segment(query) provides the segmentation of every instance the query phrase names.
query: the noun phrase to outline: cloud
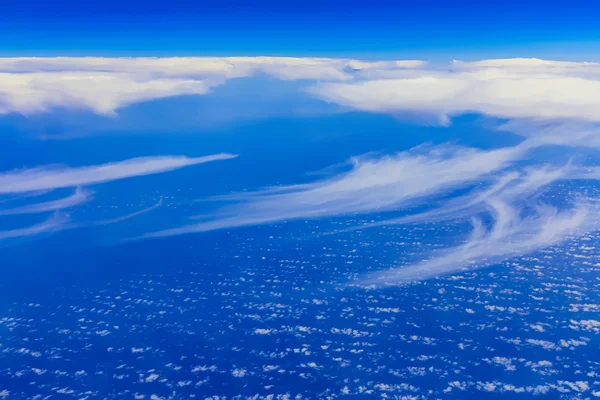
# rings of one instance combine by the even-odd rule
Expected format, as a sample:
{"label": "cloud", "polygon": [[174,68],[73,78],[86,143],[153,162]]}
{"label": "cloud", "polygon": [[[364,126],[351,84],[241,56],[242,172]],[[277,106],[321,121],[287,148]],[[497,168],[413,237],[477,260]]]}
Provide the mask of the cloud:
{"label": "cloud", "polygon": [[92,199],[93,192],[78,187],[73,194],[67,197],[56,200],[16,207],[8,209],[0,210],[0,215],[5,215],[28,214],[60,210],[82,204]]}
{"label": "cloud", "polygon": [[152,174],[169,171],[184,167],[213,161],[230,159],[237,156],[231,154],[221,153],[202,157],[192,158],[181,156],[166,156],[133,158],[125,161],[82,167],[55,167],[49,166],[30,169],[18,170],[0,173],[0,194],[19,193],[43,190],[90,185],[132,177]]}
{"label": "cloud", "polygon": [[482,179],[487,175],[503,168],[524,155],[529,149],[528,142],[518,146],[485,151],[446,145],[434,147],[421,147],[394,155],[379,157],[367,156],[352,158],[351,170],[326,179],[303,185],[292,185],[269,189],[249,194],[226,196],[218,199],[236,202],[202,222],[191,225],[148,234],[144,237],[159,237],[251,225],[263,224],[302,218],[313,218],[396,209],[405,205],[409,202]]}
{"label": "cloud", "polygon": [[321,99],[361,110],[394,114],[406,112],[416,112],[431,116],[446,125],[452,116],[473,112],[501,118],[521,118],[541,120],[571,119],[585,121],[600,122],[600,64],[590,63],[550,62],[539,60],[516,59],[512,60],[492,60],[469,63],[454,62],[452,68],[445,70],[426,69],[406,71],[393,71],[391,79],[379,78],[346,82],[329,82],[315,85],[308,90]]}
{"label": "cloud", "polygon": [[29,227],[10,230],[0,231],[0,240],[22,237],[35,236],[44,233],[56,232],[63,229],[68,226],[70,219],[68,215],[60,213],[55,213],[49,218],[43,222]]}
{"label": "cloud", "polygon": [[396,69],[415,68],[424,64],[420,61],[409,61],[367,62],[348,59],[273,57],[213,57],[141,58],[61,57],[47,58],[25,57],[21,58],[0,58],[0,113],[19,113],[28,114],[42,112],[57,107],[87,109],[102,115],[114,115],[117,109],[138,102],[180,95],[202,95],[208,93],[210,88],[222,84],[228,79],[254,76],[258,74],[266,74],[281,80],[310,80],[343,81],[352,80],[355,72],[373,69]]}

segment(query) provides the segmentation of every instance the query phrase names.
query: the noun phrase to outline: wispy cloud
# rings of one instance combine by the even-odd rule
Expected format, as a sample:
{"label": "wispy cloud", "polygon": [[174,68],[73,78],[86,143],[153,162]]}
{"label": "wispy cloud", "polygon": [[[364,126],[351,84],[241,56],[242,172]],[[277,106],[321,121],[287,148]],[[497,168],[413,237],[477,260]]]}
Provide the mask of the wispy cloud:
{"label": "wispy cloud", "polygon": [[67,197],[56,200],[40,203],[30,204],[23,206],[0,210],[0,215],[5,215],[28,214],[60,210],[76,206],[84,203],[92,199],[93,192],[82,188],[77,188],[73,194]]}
{"label": "wispy cloud", "polygon": [[124,161],[84,167],[54,167],[50,166],[31,169],[9,171],[0,174],[0,194],[29,192],[41,190],[83,186],[97,184],[127,178],[152,174],[169,171],[184,167],[213,161],[230,159],[237,156],[230,154],[222,153],[202,157],[192,158],[181,156],[168,156],[135,158]]}
{"label": "wispy cloud", "polygon": [[362,229],[379,226],[442,221],[463,218],[468,218],[484,210],[488,202],[495,200],[510,202],[521,201],[522,203],[535,201],[542,190],[555,181],[563,179],[572,179],[577,178],[579,169],[568,165],[561,167],[531,167],[522,172],[513,171],[495,176],[488,187],[482,190],[475,190],[469,194],[448,200],[442,207],[428,211],[357,227],[354,229]]}
{"label": "wispy cloud", "polygon": [[[363,286],[380,286],[399,285],[447,274],[485,267],[515,257],[525,255],[561,242],[572,236],[599,229],[600,221],[596,216],[598,209],[597,202],[578,200],[573,208],[564,210],[539,202],[539,194],[554,182],[564,179],[597,179],[599,175],[592,171],[586,173],[584,169],[568,165],[561,167],[531,167],[523,172],[515,171],[498,176],[494,183],[487,188],[461,197],[448,200],[443,207],[431,211],[360,227],[360,229],[384,225],[431,222],[439,222],[457,219],[471,219],[473,230],[464,244],[438,253],[431,254],[429,259],[409,265],[397,267],[369,275],[360,279],[357,284]],[[488,228],[481,217],[488,214],[493,220]]]}
{"label": "wispy cloud", "polygon": [[523,255],[557,244],[571,236],[590,230],[598,229],[598,221],[594,214],[599,210],[591,209],[586,205],[577,205],[572,210],[561,211],[549,205],[538,205],[528,212],[500,200],[494,200],[487,203],[494,218],[494,224],[488,229],[480,219],[474,218],[472,234],[464,244],[441,253],[428,260],[414,264],[383,271],[365,277],[357,282],[364,286],[376,286],[399,285],[457,272],[485,267],[514,257]]}
{"label": "wispy cloud", "polygon": [[351,159],[351,171],[308,184],[285,186],[248,194],[227,196],[219,198],[236,202],[200,223],[149,234],[145,237],[168,236],[242,226],[262,224],[301,218],[311,218],[389,210],[404,206],[408,202],[476,181],[493,172],[500,170],[525,154],[529,149],[528,142],[518,146],[486,151],[446,145],[434,147],[421,147],[395,155],[382,157],[364,156]]}

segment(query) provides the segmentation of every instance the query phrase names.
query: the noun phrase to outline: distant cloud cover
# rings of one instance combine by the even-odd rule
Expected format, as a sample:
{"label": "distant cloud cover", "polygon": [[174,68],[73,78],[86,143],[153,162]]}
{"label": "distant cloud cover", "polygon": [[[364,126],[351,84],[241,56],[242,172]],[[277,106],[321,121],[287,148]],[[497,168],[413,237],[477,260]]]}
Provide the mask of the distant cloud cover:
{"label": "distant cloud cover", "polygon": [[[453,117],[467,113],[477,113],[504,121],[499,129],[516,133],[524,139],[518,145],[486,150],[449,145],[423,146],[395,154],[352,157],[346,171],[302,185],[289,185],[217,197],[230,202],[210,215],[203,215],[195,222],[138,236],[138,240],[301,219],[308,219],[396,210],[436,197],[441,206],[421,213],[358,228],[367,228],[380,225],[449,221],[459,219],[472,221],[472,232],[463,243],[413,263],[359,279],[358,284],[394,285],[487,265],[554,245],[572,236],[599,229],[596,201],[575,196],[559,207],[539,201],[540,194],[555,182],[576,179],[600,179],[597,166],[586,168],[576,159],[560,165],[544,165],[530,157],[535,150],[548,145],[600,149],[600,63],[573,62],[515,58],[466,62],[454,61],[447,65],[435,65],[419,60],[369,61],[350,59],[273,57],[85,58],[58,57],[54,58],[0,58],[0,113],[36,113],[58,108],[83,109],[107,116],[117,116],[119,108],[143,101],[181,95],[204,95],[231,79],[265,75],[275,79],[300,81],[299,90],[347,109],[387,114],[400,118],[415,115],[439,125],[450,125]],[[57,230],[66,225],[66,217],[59,211],[89,201],[93,193],[82,187],[120,179],[158,173],[206,162],[234,158],[228,153],[195,158],[177,156],[145,157],[93,166],[73,167],[41,167],[0,173],[0,194],[30,193],[61,188],[77,188],[73,194],[61,199],[3,209],[2,215],[47,212],[56,212],[48,221],[30,227],[0,233],[0,239]],[[160,208],[160,203],[98,224],[117,222]],[[461,196],[449,199],[443,197],[456,188],[465,191]]]}
{"label": "distant cloud cover", "polygon": [[405,112],[416,112],[428,115],[444,125],[452,116],[468,112],[475,112],[502,118],[557,119],[571,119],[600,122],[600,63],[549,61],[534,59],[506,59],[469,62],[455,61],[449,65],[432,65],[419,60],[367,61],[350,59],[273,57],[205,57],[145,58],[56,57],[52,58],[0,58],[0,113],[36,113],[59,107],[85,109],[104,115],[114,115],[119,108],[138,102],[180,95],[203,95],[229,79],[248,77],[264,74],[282,80],[307,80],[309,92],[321,99],[360,110],[395,114]]}

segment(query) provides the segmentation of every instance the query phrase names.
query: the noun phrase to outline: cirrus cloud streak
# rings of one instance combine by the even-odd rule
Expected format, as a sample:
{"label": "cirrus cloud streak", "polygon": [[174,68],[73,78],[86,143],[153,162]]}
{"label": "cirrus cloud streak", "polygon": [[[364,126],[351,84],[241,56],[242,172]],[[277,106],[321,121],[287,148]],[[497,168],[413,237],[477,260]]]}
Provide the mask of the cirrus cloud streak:
{"label": "cirrus cloud streak", "polygon": [[0,173],[0,194],[18,193],[98,184],[121,179],[170,171],[184,167],[214,161],[231,159],[237,156],[225,153],[193,158],[182,156],[139,157],[123,161],[83,167],[71,167],[49,166],[30,169],[18,170]]}

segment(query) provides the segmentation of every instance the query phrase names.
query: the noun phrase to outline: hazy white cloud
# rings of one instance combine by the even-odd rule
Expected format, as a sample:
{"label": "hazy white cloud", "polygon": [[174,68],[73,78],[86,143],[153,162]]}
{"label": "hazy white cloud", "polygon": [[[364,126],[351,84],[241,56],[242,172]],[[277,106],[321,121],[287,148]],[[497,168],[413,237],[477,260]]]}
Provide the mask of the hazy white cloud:
{"label": "hazy white cloud", "polygon": [[213,161],[230,159],[237,156],[230,154],[223,153],[201,157],[193,158],[181,156],[166,156],[134,158],[124,161],[84,167],[72,167],[50,166],[19,170],[0,173],[0,194],[29,192],[41,190],[63,188],[90,185],[132,177],[152,174],[169,171],[184,167]]}
{"label": "hazy white cloud", "polygon": [[368,62],[346,59],[273,57],[205,57],[145,58],[58,57],[48,58],[25,57],[21,58],[0,58],[0,114],[13,112],[26,114],[46,111],[55,107],[86,109],[105,115],[113,115],[118,108],[138,102],[179,95],[201,95],[207,93],[211,87],[222,84],[228,79],[264,74],[283,80],[303,80],[346,81],[353,79],[353,74],[359,71],[371,69],[402,69],[419,67],[424,63],[420,61],[402,61]]}
{"label": "hazy white cloud", "polygon": [[93,192],[82,188],[77,188],[73,194],[67,197],[56,200],[39,203],[25,205],[23,206],[0,210],[0,215],[5,215],[28,214],[60,210],[76,206],[84,203],[92,199]]}
{"label": "hazy white cloud", "polygon": [[237,202],[200,223],[149,234],[145,237],[160,237],[234,227],[269,223],[301,218],[312,218],[395,209],[417,199],[482,179],[489,174],[504,168],[516,159],[522,157],[529,148],[527,141],[519,146],[486,151],[450,146],[422,147],[394,155],[381,157],[365,156],[352,159],[352,167],[350,171],[308,184],[285,186],[247,194],[227,196],[220,198]]}
{"label": "hazy white cloud", "polygon": [[2,231],[0,231],[0,240],[23,237],[33,236],[45,233],[55,232],[63,229],[68,226],[70,219],[68,215],[60,213],[55,213],[44,222],[28,227]]}

